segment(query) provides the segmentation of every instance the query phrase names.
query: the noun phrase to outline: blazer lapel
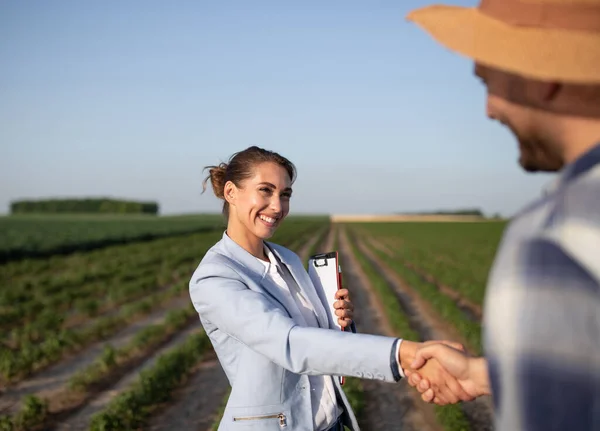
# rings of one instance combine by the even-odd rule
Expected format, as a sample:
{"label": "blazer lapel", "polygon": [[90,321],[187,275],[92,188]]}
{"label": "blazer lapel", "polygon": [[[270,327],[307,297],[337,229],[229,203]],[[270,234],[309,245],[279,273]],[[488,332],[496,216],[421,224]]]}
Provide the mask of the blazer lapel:
{"label": "blazer lapel", "polygon": [[249,269],[251,274],[255,274],[256,280],[266,293],[279,303],[291,318],[294,318],[290,310],[290,305],[281,289],[266,276],[267,272],[265,266],[254,256],[240,246],[228,236],[226,232],[223,233],[223,244],[228,253],[232,255],[237,262]]}
{"label": "blazer lapel", "polygon": [[272,251],[279,259],[282,264],[287,268],[305,297],[312,305],[314,310],[320,327],[325,328],[330,328],[329,323],[325,309],[322,304],[309,277],[304,268],[289,263],[282,254],[278,252],[278,250],[271,246]]}

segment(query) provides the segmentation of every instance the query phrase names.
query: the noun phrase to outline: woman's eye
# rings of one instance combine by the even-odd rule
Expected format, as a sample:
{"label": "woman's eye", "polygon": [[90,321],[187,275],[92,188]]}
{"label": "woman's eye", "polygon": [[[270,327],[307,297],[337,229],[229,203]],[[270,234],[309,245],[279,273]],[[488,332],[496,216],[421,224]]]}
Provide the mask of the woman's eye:
{"label": "woman's eye", "polygon": [[271,189],[267,188],[261,188],[260,191],[263,192],[267,193],[271,193]]}

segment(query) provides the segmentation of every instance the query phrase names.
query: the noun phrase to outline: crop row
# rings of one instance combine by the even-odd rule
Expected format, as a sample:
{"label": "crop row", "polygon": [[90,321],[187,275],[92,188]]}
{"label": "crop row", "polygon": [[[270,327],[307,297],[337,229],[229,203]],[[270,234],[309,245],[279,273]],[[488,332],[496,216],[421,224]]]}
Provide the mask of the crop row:
{"label": "crop row", "polygon": [[0,353],[0,377],[6,383],[19,381],[31,373],[56,362],[67,354],[76,352],[97,341],[105,339],[120,330],[126,325],[130,324],[161,306],[169,299],[187,292],[187,282],[181,282],[176,284],[170,289],[147,297],[142,300],[128,304],[121,308],[117,314],[100,317],[91,321],[89,325],[45,332],[38,343],[25,340],[19,340],[19,349],[4,348]]}
{"label": "crop row", "polygon": [[361,236],[373,238],[384,242],[396,251],[395,257],[398,261],[407,262],[427,273],[454,289],[466,298],[477,304],[482,304],[488,273],[505,226],[505,222],[482,222],[480,223],[382,223],[358,224],[354,227]]}
{"label": "crop row", "polygon": [[[145,244],[138,243],[104,249],[57,259],[26,271],[21,271],[24,262],[12,263],[0,267],[0,272],[2,287],[0,291],[0,328],[20,325],[47,312],[55,316],[57,311],[70,310],[71,314],[78,311],[88,315],[98,314],[104,308],[116,306],[124,302],[145,286],[158,286],[166,284],[172,280],[173,274],[182,264],[187,265],[197,262],[199,256],[197,242],[202,238],[210,238],[208,242],[215,242],[220,238],[221,232],[216,232],[209,236],[193,236],[164,239]],[[279,235],[283,240],[287,235],[301,233],[299,229],[308,229],[313,223],[306,224],[290,223],[290,227],[283,229]],[[47,324],[55,324],[49,316]],[[94,300],[102,297],[102,303]],[[38,261],[26,266],[34,266]]]}
{"label": "crop row", "polygon": [[[408,316],[403,310],[402,304],[399,302],[398,297],[386,280],[360,251],[357,246],[354,238],[349,237],[352,251],[363,270],[369,279],[376,293],[379,297],[384,307],[384,311],[395,333],[400,334],[404,338],[412,340],[421,340],[420,336],[413,328],[410,323]],[[469,423],[459,405],[448,405],[443,407],[436,406],[436,414],[438,421],[446,431],[463,431],[469,428]]]}
{"label": "crop row", "polygon": [[[118,276],[102,280],[98,285],[73,287],[69,289],[57,290],[53,295],[44,290],[42,294],[36,294],[35,290],[25,297],[30,300],[14,304],[12,308],[7,306],[3,311],[13,312],[12,317],[19,322],[24,319],[14,311],[31,310],[37,308],[28,305],[40,306],[40,312],[30,314],[30,320],[8,332],[3,333],[2,343],[6,348],[0,352],[0,376],[6,381],[15,381],[62,358],[67,352],[79,350],[95,341],[101,340],[116,332],[123,326],[148,313],[169,299],[181,294],[187,290],[187,281],[169,280],[173,284],[168,288],[155,284],[157,280],[165,278],[164,272],[178,276],[189,271],[194,261],[206,251],[217,239],[214,233],[194,235],[189,238],[189,245],[185,246],[183,239],[158,240],[148,249],[150,254],[160,254],[163,249],[169,265],[165,266],[158,264],[145,266],[149,272],[141,278],[136,265],[132,267],[133,273],[138,279],[124,281]],[[67,325],[70,319],[65,319],[65,309],[71,296],[84,298],[87,303],[96,302],[92,309],[104,308],[113,312],[98,316],[90,312],[76,325]],[[12,290],[4,285],[2,293],[6,294]],[[169,255],[168,250],[179,255]],[[178,266],[170,266],[176,262]]]}
{"label": "crop row", "polygon": [[[361,379],[352,376],[348,376],[345,378],[344,391],[351,406],[357,418],[360,417],[365,407],[364,390]],[[339,252],[340,248],[340,238],[339,240],[340,231],[337,227],[333,231],[334,236],[332,250]],[[340,260],[341,262],[341,256],[339,256]],[[343,287],[348,287],[344,285]]]}
{"label": "crop row", "polygon": [[210,342],[204,332],[198,332],[187,339],[184,343],[158,358],[157,363],[151,369],[141,372],[138,380],[125,392],[115,398],[108,407],[93,417],[89,431],[131,430],[140,428],[160,403],[168,400],[173,389],[182,383],[196,363],[201,360],[202,356],[210,347]]}
{"label": "crop row", "polygon": [[142,241],[181,234],[212,230],[223,226],[223,218],[218,215],[180,216],[163,217],[147,216],[93,216],[73,215],[19,216],[0,217],[0,263],[20,259],[34,257],[46,257],[58,254],[64,254],[135,241]]}
{"label": "crop row", "polygon": [[114,309],[118,306],[159,287],[171,283],[193,264],[218,237],[217,233],[192,234],[186,238],[172,238],[158,240],[148,243],[148,247],[139,244],[114,247],[106,250],[92,252],[82,259],[74,256],[65,258],[52,269],[21,277],[13,277],[4,283],[0,292],[0,327],[7,328],[46,320],[45,325],[53,326],[81,314],[85,317],[92,317],[107,309]]}
{"label": "crop row", "polygon": [[[129,301],[118,307],[115,313],[104,316],[91,315],[80,325],[59,330],[34,337],[21,344],[20,349],[9,351],[5,348],[0,356],[0,368],[7,378],[24,377],[30,372],[57,361],[67,352],[79,350],[95,340],[103,340],[141,316],[166,303],[169,298],[187,294],[187,284],[189,276],[207,249],[219,239],[223,232],[216,232],[183,237],[163,239],[141,244],[130,244],[54,259],[55,265],[47,266],[37,278],[50,281],[47,285],[56,285],[54,274],[67,280],[68,290],[79,288],[72,281],[82,276],[71,276],[73,272],[81,273],[86,270],[76,264],[85,262],[93,267],[103,266],[103,262],[123,262],[123,270],[114,272],[112,280],[108,272],[100,271],[98,277],[102,284],[113,284],[116,292],[124,286],[124,276],[131,267],[134,280],[141,274],[136,271],[137,255],[146,262],[147,267],[154,267],[166,281],[170,272],[173,278],[171,286],[163,289],[157,289],[156,282],[150,284],[154,287],[140,300]],[[94,389],[112,373],[139,357],[150,355],[153,348],[183,326],[196,312],[191,308],[170,315],[161,326],[146,327],[129,344],[118,349],[108,346],[92,365],[79,371],[70,381],[68,391],[84,393],[90,388]],[[321,219],[293,220],[278,231],[276,241],[294,249],[324,227]],[[21,411],[16,414],[2,419],[0,429],[28,429],[23,425],[43,421],[47,414],[47,404],[34,397],[24,397]],[[11,270],[3,272],[12,274],[8,278],[16,281],[26,279],[32,286],[36,286],[36,279],[29,274]],[[169,257],[164,260],[147,257],[157,253]],[[6,338],[0,341],[7,345],[14,341]],[[6,265],[19,265],[23,262],[13,262]],[[60,289],[54,289],[56,295],[62,294]],[[11,290],[3,286],[1,293]],[[101,422],[109,420],[109,414]]]}
{"label": "crop row", "polygon": [[[452,326],[463,339],[470,351],[480,354],[482,350],[481,329],[481,323],[463,311],[458,303],[452,298],[441,293],[438,287],[432,282],[425,279],[416,271],[405,265],[405,255],[404,244],[389,247],[387,252],[373,245],[373,241],[363,241],[376,256],[398,275],[403,280],[424,300],[429,304],[439,317]],[[354,234],[364,238],[366,233],[362,228],[352,229]],[[469,226],[479,226],[474,223]],[[445,228],[450,229],[451,225]],[[389,239],[388,243],[393,241]]]}
{"label": "crop row", "polygon": [[[85,268],[68,265],[58,262],[57,267],[68,283],[62,284],[54,279],[52,269],[26,278],[24,283],[17,276],[14,284],[2,285],[1,296],[0,321],[11,331],[5,330],[0,341],[5,347],[0,354],[0,372],[5,379],[9,380],[26,374],[61,358],[64,353],[81,348],[94,341],[102,339],[119,329],[122,325],[160,305],[164,300],[186,290],[187,278],[206,250],[219,239],[221,233],[211,233],[157,240],[149,243],[112,247],[106,250],[90,252],[95,256],[87,256],[83,259],[100,267],[105,262],[125,265],[111,275],[104,272],[98,279],[79,286],[71,282],[82,276],[70,276],[69,269],[78,274],[84,273]],[[288,237],[295,237],[313,228],[311,224],[293,224],[279,235],[285,242]],[[76,257],[69,256],[62,259],[82,262]],[[182,275],[185,275],[182,285],[176,285]],[[77,326],[72,324],[75,317],[79,317]],[[104,317],[99,312],[112,310]],[[168,288],[168,283],[175,284],[175,288]]]}
{"label": "crop row", "polygon": [[[142,359],[167,340],[175,333],[196,320],[196,312],[190,305],[181,309],[168,311],[162,323],[148,326],[139,331],[126,346],[116,349],[111,345],[105,346],[101,354],[88,366],[77,371],[69,380],[66,386],[53,395],[52,402],[71,410],[77,408],[89,398],[93,391],[110,384],[110,379],[117,377],[133,363]],[[36,428],[42,426],[49,417],[48,401],[34,397],[25,397],[21,411],[16,415],[3,417],[4,427],[23,428]]]}

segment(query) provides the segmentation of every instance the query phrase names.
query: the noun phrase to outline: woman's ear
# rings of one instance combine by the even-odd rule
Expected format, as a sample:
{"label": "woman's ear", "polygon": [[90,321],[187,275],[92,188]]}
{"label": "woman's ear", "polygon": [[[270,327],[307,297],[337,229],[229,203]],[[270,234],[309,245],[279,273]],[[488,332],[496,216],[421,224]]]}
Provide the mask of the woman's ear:
{"label": "woman's ear", "polygon": [[227,181],[224,187],[224,198],[230,205],[234,205],[236,200],[237,194],[238,189],[232,181]]}

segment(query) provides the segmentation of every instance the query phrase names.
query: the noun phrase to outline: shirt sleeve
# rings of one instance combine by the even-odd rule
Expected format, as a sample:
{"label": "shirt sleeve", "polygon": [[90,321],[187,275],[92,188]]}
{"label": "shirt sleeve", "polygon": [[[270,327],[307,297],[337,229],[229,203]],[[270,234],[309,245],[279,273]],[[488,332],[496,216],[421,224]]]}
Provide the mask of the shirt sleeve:
{"label": "shirt sleeve", "polygon": [[405,378],[405,374],[400,363],[399,357],[400,347],[403,340],[401,339],[397,339],[392,348],[390,362],[390,364],[395,381],[399,381],[400,379]]}

